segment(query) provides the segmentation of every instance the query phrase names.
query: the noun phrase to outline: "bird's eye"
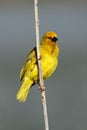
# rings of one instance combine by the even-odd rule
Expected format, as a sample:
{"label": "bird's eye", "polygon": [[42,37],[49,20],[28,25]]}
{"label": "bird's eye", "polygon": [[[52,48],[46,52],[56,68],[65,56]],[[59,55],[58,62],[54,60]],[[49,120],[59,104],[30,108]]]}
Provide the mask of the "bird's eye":
{"label": "bird's eye", "polygon": [[50,37],[47,37],[47,39],[49,39],[53,42],[55,42],[59,39],[56,37],[52,37],[54,38]]}
{"label": "bird's eye", "polygon": [[52,37],[47,37],[47,39],[52,39]]}

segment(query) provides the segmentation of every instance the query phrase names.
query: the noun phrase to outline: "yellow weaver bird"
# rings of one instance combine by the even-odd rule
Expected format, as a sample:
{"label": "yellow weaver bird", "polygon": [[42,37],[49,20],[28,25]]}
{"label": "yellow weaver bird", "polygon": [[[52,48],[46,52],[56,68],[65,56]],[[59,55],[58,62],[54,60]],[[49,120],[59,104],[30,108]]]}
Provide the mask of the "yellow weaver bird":
{"label": "yellow weaver bird", "polygon": [[[58,37],[57,39],[57,34],[54,32],[47,32],[43,35],[40,46],[41,63],[42,67],[42,71],[43,79],[46,79],[52,75],[56,68],[58,64],[59,47],[57,45]],[[21,102],[25,102],[29,91],[30,91],[30,88],[37,83],[39,83],[39,77],[38,72],[37,61],[36,50],[36,46],[35,48],[33,48],[32,52],[31,50],[27,57],[26,61],[20,73],[20,79],[22,82],[22,84],[18,92],[17,93],[16,98]]]}

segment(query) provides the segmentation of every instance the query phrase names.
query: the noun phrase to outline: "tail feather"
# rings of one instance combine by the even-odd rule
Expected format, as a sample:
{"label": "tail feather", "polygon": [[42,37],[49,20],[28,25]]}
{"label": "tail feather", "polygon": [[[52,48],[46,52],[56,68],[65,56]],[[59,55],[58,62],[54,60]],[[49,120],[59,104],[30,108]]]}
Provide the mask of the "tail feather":
{"label": "tail feather", "polygon": [[28,78],[25,78],[21,86],[21,87],[17,93],[16,98],[18,100],[21,102],[25,102],[28,95],[30,89],[33,83],[33,81]]}

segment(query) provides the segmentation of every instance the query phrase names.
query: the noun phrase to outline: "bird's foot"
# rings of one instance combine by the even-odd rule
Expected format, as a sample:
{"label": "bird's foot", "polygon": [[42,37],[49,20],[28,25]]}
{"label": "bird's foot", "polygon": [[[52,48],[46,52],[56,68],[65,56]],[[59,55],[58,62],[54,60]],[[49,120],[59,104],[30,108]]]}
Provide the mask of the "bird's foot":
{"label": "bird's foot", "polygon": [[39,88],[41,92],[44,91],[45,91],[45,85],[40,86]]}
{"label": "bird's foot", "polygon": [[41,54],[37,60],[41,60],[42,56],[41,58]]}

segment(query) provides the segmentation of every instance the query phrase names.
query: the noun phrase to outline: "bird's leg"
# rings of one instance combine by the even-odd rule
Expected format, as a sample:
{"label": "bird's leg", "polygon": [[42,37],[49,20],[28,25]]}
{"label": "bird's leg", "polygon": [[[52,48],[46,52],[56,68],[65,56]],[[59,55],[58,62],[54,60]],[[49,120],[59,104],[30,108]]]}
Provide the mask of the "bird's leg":
{"label": "bird's leg", "polygon": [[[45,85],[43,83],[42,87],[38,81],[39,88],[41,92],[44,91],[45,91]],[[40,57],[36,60],[41,60],[42,58],[41,54]]]}
{"label": "bird's leg", "polygon": [[37,60],[41,60],[42,56],[41,58],[41,54]]}
{"label": "bird's leg", "polygon": [[40,86],[40,83],[38,83],[39,85],[39,90],[42,91],[40,92],[45,91],[45,85]]}

